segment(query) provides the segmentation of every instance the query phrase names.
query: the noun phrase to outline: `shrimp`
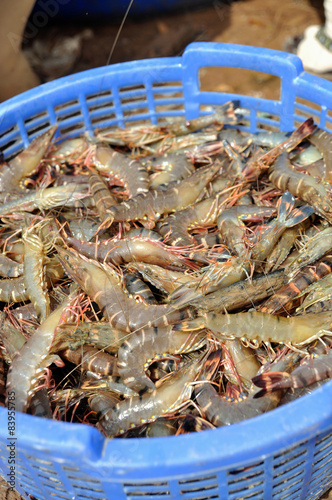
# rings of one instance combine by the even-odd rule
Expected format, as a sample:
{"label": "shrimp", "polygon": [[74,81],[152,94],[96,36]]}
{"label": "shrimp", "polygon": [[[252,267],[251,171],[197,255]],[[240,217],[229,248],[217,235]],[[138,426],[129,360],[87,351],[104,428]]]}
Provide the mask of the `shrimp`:
{"label": "shrimp", "polygon": [[96,209],[100,218],[103,219],[106,214],[106,210],[113,206],[117,204],[116,200],[110,193],[108,187],[100,175],[95,172],[91,172],[89,176],[89,184],[91,192],[93,198],[95,203]]}
{"label": "shrimp", "polygon": [[309,206],[303,206],[298,208],[294,208],[295,200],[292,194],[288,191],[286,191],[279,200],[278,207],[278,217],[264,227],[262,231],[256,236],[256,241],[253,242],[254,246],[251,253],[252,259],[258,263],[262,262],[269,254],[281,235],[287,228],[292,227],[303,222],[305,220],[313,213],[313,208]]}
{"label": "shrimp", "polygon": [[1,311],[0,314],[0,335],[1,343],[5,350],[6,356],[10,363],[26,342],[26,339],[20,330],[19,330],[12,325],[5,313]]}
{"label": "shrimp", "polygon": [[332,298],[332,274],[328,274],[328,275],[306,288],[306,290],[299,294],[297,297],[298,298],[304,295],[304,293],[308,293],[308,294],[300,306],[296,310],[297,315],[318,302],[324,303]]}
{"label": "shrimp", "polygon": [[75,137],[77,138],[67,139],[55,145],[46,157],[46,160],[62,164],[63,163],[69,163],[77,162],[79,158],[81,158],[88,149],[88,143],[86,137]]}
{"label": "shrimp", "polygon": [[100,308],[102,313],[112,326],[124,331],[129,332],[142,328],[155,326],[166,325],[179,321],[182,316],[191,316],[190,310],[178,311],[170,305],[147,305],[142,303],[138,303],[132,298],[127,296],[122,289],[119,277],[112,269],[86,259],[70,251],[57,246],[58,257],[65,270],[74,281],[78,283],[91,299],[97,303]]}
{"label": "shrimp", "polygon": [[270,217],[275,212],[275,208],[271,207],[257,207],[253,205],[243,205],[239,206],[235,206],[221,211],[217,219],[217,224],[224,240],[232,252],[239,256],[248,253],[248,249],[245,243],[244,238],[245,226],[242,220],[249,220],[254,221],[261,220],[262,217]]}
{"label": "shrimp", "polygon": [[169,296],[169,300],[174,307],[182,307],[186,304],[190,303],[220,288],[225,287],[242,280],[249,276],[250,262],[242,257],[232,257],[225,262],[213,264],[203,269],[203,271],[198,272],[196,276],[186,283],[181,285]]}
{"label": "shrimp", "polygon": [[106,173],[120,180],[131,198],[141,193],[145,193],[148,191],[149,177],[146,169],[142,163],[112,149],[108,146],[97,144],[94,148],[90,161],[99,172]]}
{"label": "shrimp", "polygon": [[314,262],[328,252],[332,247],[332,227],[328,227],[323,229],[307,240],[301,248],[299,253],[296,257],[290,264],[287,269],[287,273],[293,274],[301,268],[310,264]]}
{"label": "shrimp", "polygon": [[75,350],[68,348],[59,353],[60,356],[80,367],[84,371],[88,370],[101,375],[110,375],[117,376],[118,374],[117,365],[114,356],[105,352],[101,351],[95,347],[89,346],[83,346]]}
{"label": "shrimp", "polygon": [[53,362],[57,361],[60,358],[48,355],[51,347],[59,321],[61,321],[66,310],[72,302],[76,292],[72,294],[50,314],[36,330],[34,334],[28,339],[14,359],[8,373],[6,389],[7,393],[7,402],[10,401],[12,407],[14,402],[10,399],[14,391],[15,397],[15,411],[25,411],[33,394],[38,390],[38,382],[41,376],[45,373],[45,369]]}
{"label": "shrimp", "polygon": [[324,334],[332,325],[332,311],[314,314],[308,314],[300,316],[290,317],[273,316],[270,314],[254,311],[230,314],[223,314],[217,313],[213,312],[202,312],[201,317],[191,320],[182,322],[173,326],[174,330],[181,331],[188,331],[196,329],[207,328],[222,342],[225,337],[238,338],[245,338],[251,341],[260,342],[272,342],[299,345],[303,345],[308,343]]}
{"label": "shrimp", "polygon": [[123,379],[125,384],[140,394],[155,389],[155,384],[146,376],[145,371],[155,357],[164,357],[168,354],[176,354],[189,352],[201,348],[206,342],[206,337],[205,333],[198,333],[191,335],[187,333],[177,332],[173,332],[172,327],[156,328],[150,329],[142,330],[134,334],[128,339],[124,341],[118,352],[118,359],[117,363],[119,374]]}
{"label": "shrimp", "polygon": [[210,181],[221,166],[217,163],[212,166],[209,165],[196,170],[192,175],[181,181],[176,181],[167,186],[160,186],[156,189],[143,194],[143,193],[123,202],[118,205],[107,210],[108,218],[103,221],[103,226],[108,227],[113,221],[118,222],[132,220],[146,220],[153,224],[162,214],[167,214],[173,211],[182,209],[193,203],[201,193],[206,184]]}
{"label": "shrimp", "polygon": [[297,238],[301,232],[307,225],[308,219],[307,220],[294,227],[288,228],[284,231],[276,245],[270,254],[265,267],[265,271],[267,274],[270,270],[274,271],[284,262],[287,257]]}
{"label": "shrimp", "polygon": [[302,140],[310,135],[316,128],[312,118],[310,118],[302,123],[286,140],[267,152],[257,156],[253,156],[251,160],[250,159],[242,172],[241,177],[246,179],[248,181],[252,181],[258,178],[260,174],[270,166],[282,152],[286,151],[288,152],[295,148]]}
{"label": "shrimp", "polygon": [[31,174],[36,170],[44,156],[48,148],[57,128],[57,124],[42,134],[35,138],[26,149],[17,155],[7,165],[3,165],[0,172],[0,192],[11,192],[19,189],[19,184],[21,179]]}
{"label": "shrimp", "polygon": [[246,389],[250,389],[252,377],[256,375],[260,367],[260,363],[258,361],[254,352],[251,348],[243,346],[240,340],[236,339],[230,340],[226,338],[223,342],[225,352],[227,349],[227,355],[224,355],[224,365],[227,370],[225,374],[227,379],[233,384],[237,384],[237,378],[232,374],[233,366],[234,366],[240,381]]}
{"label": "shrimp", "polygon": [[132,262],[127,266],[131,270],[136,270],[142,275],[144,279],[152,284],[156,288],[166,294],[170,294],[176,290],[180,286],[187,283],[192,280],[191,276],[182,272],[170,270],[157,265],[140,262]]}
{"label": "shrimp", "polygon": [[4,254],[0,254],[0,275],[4,277],[12,278],[21,276],[23,273],[23,264],[18,263],[12,260],[5,255]]}
{"label": "shrimp", "polygon": [[126,288],[130,295],[131,295],[136,299],[141,301],[147,304],[157,304],[157,301],[150,288],[139,276],[138,273],[126,272],[124,275],[124,283]]}
{"label": "shrimp", "polygon": [[190,385],[194,380],[199,370],[201,363],[201,358],[191,362],[179,370],[168,375],[159,381],[155,390],[141,395],[132,397],[118,403],[109,409],[104,408],[102,415],[97,424],[97,428],[108,437],[113,437],[124,432],[130,428],[147,422],[151,422],[164,415],[173,412],[182,404],[190,398],[192,391],[192,385]]}
{"label": "shrimp", "polygon": [[326,170],[326,174],[325,179],[327,181],[332,181],[331,161],[332,163],[331,139],[331,134],[327,131],[317,128],[315,132],[309,137],[309,141],[318,148],[323,157],[324,162]]}
{"label": "shrimp", "polygon": [[99,241],[95,243],[77,240],[66,233],[65,229],[60,233],[69,247],[74,249],[82,255],[90,258],[94,258],[105,263],[111,263],[115,265],[119,265],[133,261],[140,261],[155,264],[177,270],[185,267],[187,262],[185,258],[179,257],[170,251],[166,245],[161,242],[143,237],[135,237],[122,239],[114,238],[109,240]]}
{"label": "shrimp", "polygon": [[150,170],[154,170],[157,172],[150,177],[150,182],[149,189],[155,189],[160,185],[169,183],[175,181],[184,179],[193,173],[195,169],[187,154],[182,152],[177,153],[167,153],[161,156],[153,156],[150,158],[145,158],[141,159],[141,163],[146,166]]}
{"label": "shrimp", "polygon": [[97,138],[115,145],[124,145],[132,147],[143,147],[159,141],[168,136],[179,136],[193,132],[216,123],[222,124],[226,122],[236,124],[236,116],[233,109],[239,107],[239,101],[234,100],[226,103],[220,107],[216,113],[183,122],[178,122],[173,124],[153,125],[136,126],[119,129],[115,129],[107,131],[102,134],[98,134]]}
{"label": "shrimp", "polygon": [[283,309],[293,299],[310,285],[332,272],[332,255],[326,255],[314,266],[307,266],[300,272],[287,284],[280,289],[259,307],[259,311],[270,314],[274,314]]}
{"label": "shrimp", "polygon": [[293,168],[287,158],[286,153],[282,153],[275,163],[269,168],[269,178],[272,183],[281,190],[285,191],[286,189],[296,196],[310,204],[318,214],[325,218],[331,223],[332,221],[332,201],[330,200],[328,192],[323,185],[318,183],[314,178],[309,175],[298,172]]}
{"label": "shrimp", "polygon": [[[241,395],[234,401],[230,401],[226,398],[219,395],[211,385],[206,383],[202,383],[195,386],[195,396],[198,404],[204,412],[209,421],[216,426],[230,425],[251,418],[275,408],[278,404],[282,396],[281,392],[268,394],[263,398],[257,400],[255,397],[258,391],[256,388],[250,390],[248,396]],[[282,358],[276,365],[284,368],[294,364],[293,356]]]}
{"label": "shrimp", "polygon": [[111,353],[116,353],[124,341],[124,340],[128,338],[128,334],[114,328],[108,322],[88,322],[70,323],[66,322],[58,327],[57,337],[54,343],[54,349],[57,351],[63,350],[67,348],[75,349],[84,344],[92,345],[98,348]]}
{"label": "shrimp", "polygon": [[24,244],[24,281],[29,298],[35,308],[38,317],[41,322],[44,321],[50,312],[50,299],[47,291],[45,263],[46,255],[46,249],[39,235],[37,225],[32,225],[31,227],[27,227],[23,232],[22,237]]}
{"label": "shrimp", "polygon": [[261,374],[253,378],[252,380],[255,385],[261,389],[256,395],[257,398],[281,389],[291,388],[295,389],[309,386],[310,385],[323,380],[332,378],[332,352],[330,349],[327,354],[322,354],[318,357],[311,357],[298,366],[290,373],[279,371],[273,371]]}
{"label": "shrimp", "polygon": [[192,206],[182,210],[180,210],[163,219],[157,226],[158,230],[162,236],[167,237],[167,243],[174,246],[188,246],[196,244],[195,238],[189,235],[188,230],[197,226],[215,224],[218,215],[227,196],[221,197],[219,194],[196,203]]}
{"label": "shrimp", "polygon": [[87,197],[87,192],[84,185],[80,185],[78,189],[77,185],[70,184],[65,186],[52,187],[38,190],[17,199],[8,202],[0,206],[0,216],[7,215],[17,211],[25,211],[30,212],[36,209],[43,210],[47,210],[64,205],[71,206],[80,200]]}
{"label": "shrimp", "polygon": [[2,279],[0,282],[0,301],[4,302],[13,303],[29,300],[29,295],[25,283],[24,277],[22,275],[21,277],[15,278]]}
{"label": "shrimp", "polygon": [[279,270],[272,273],[259,275],[247,280],[237,282],[213,292],[190,303],[199,310],[207,311],[214,311],[218,313],[229,312],[248,306],[252,306],[256,303],[273,294],[287,281],[287,276],[283,270]]}

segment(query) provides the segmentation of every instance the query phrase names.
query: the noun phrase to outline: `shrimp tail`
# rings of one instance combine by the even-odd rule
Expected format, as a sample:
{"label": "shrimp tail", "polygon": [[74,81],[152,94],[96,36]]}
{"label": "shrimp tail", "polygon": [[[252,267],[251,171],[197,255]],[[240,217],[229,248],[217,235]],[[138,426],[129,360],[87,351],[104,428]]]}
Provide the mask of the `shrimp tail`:
{"label": "shrimp tail", "polygon": [[293,137],[299,137],[300,140],[302,140],[310,135],[317,129],[317,125],[314,122],[312,118],[309,118],[299,126],[293,134]]}
{"label": "shrimp tail", "polygon": [[213,380],[219,367],[222,355],[222,351],[223,350],[219,349],[218,350],[211,352],[207,358],[199,374],[198,379],[199,380],[203,380],[208,381]]}
{"label": "shrimp tail", "polygon": [[293,195],[287,190],[283,195],[280,200],[280,204],[278,210],[278,222],[287,227],[292,227],[302,222],[312,215],[314,210],[311,206],[307,205],[301,207],[295,208],[294,207],[295,200]]}
{"label": "shrimp tail", "polygon": [[268,373],[263,373],[252,378],[252,382],[258,387],[262,388],[262,390],[257,392],[254,396],[254,398],[258,398],[262,397],[267,394],[275,391],[280,389],[284,389],[288,388],[292,386],[292,378],[290,374],[286,372],[272,372]]}

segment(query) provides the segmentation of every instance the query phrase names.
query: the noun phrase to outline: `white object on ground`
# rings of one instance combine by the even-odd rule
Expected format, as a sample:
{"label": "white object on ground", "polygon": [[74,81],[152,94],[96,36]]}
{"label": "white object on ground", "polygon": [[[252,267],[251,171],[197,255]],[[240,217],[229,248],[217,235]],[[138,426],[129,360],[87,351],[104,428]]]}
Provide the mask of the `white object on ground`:
{"label": "white object on ground", "polygon": [[300,43],[297,50],[297,54],[301,59],[306,70],[322,73],[332,71],[332,0],[324,0],[324,6],[326,22],[324,27],[314,25],[310,26],[305,30],[303,39]]}

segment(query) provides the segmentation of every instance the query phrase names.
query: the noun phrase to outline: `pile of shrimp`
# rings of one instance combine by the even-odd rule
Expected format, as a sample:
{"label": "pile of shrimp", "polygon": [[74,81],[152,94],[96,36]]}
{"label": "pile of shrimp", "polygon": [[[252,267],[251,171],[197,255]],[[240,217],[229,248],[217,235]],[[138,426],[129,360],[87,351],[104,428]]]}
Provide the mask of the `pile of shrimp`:
{"label": "pile of shrimp", "polygon": [[309,392],[332,377],[331,331],[332,321],[332,259],[331,134],[319,129],[310,118],[291,133],[263,131],[254,135],[239,131],[245,120],[237,101],[229,101],[212,114],[190,121],[109,129],[71,139],[58,137],[56,124],[34,139],[27,148],[0,166],[0,174],[0,302],[0,405],[37,416],[94,425],[107,437],[165,436],[209,429],[249,419]]}

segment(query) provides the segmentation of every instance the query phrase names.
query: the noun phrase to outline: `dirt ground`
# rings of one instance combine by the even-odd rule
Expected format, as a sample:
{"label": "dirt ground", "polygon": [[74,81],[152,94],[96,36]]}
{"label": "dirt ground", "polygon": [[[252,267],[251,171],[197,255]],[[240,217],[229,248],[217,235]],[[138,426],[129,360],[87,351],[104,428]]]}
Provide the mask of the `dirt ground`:
{"label": "dirt ground", "polygon": [[[47,44],[50,50],[62,41],[64,36],[75,36],[83,34],[81,50],[75,62],[68,57],[67,64],[43,64],[42,57],[32,56],[41,78],[45,80],[107,64],[137,59],[180,55],[188,43],[195,41],[211,41],[246,44],[282,50],[289,48],[292,37],[300,37],[307,25],[323,23],[323,0],[268,0],[256,0],[228,1],[214,0],[209,7],[181,12],[170,15],[136,19],[128,18],[111,55],[110,51],[115,40],[121,19],[113,23],[109,20],[100,24],[86,22],[82,24],[67,23],[49,24],[32,39],[27,31],[23,48],[29,51],[38,49],[38,43]],[[204,89],[244,94],[275,99],[279,97],[279,81],[276,77],[256,72],[242,71],[239,78],[239,71],[225,68],[211,68],[201,73],[201,84]],[[0,483],[0,500],[17,500],[21,497],[7,490],[5,483]],[[323,498],[332,500],[332,493],[327,493]],[[332,80],[332,75],[325,76]]]}

